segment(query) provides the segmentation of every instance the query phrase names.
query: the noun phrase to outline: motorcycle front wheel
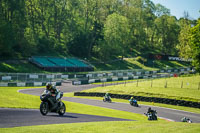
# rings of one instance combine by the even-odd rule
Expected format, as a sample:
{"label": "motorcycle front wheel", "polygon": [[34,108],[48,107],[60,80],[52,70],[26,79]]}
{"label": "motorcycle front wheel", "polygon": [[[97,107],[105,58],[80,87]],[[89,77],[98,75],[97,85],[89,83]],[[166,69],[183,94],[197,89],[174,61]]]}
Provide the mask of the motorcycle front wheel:
{"label": "motorcycle front wheel", "polygon": [[110,103],[113,101],[110,99],[107,101]]}
{"label": "motorcycle front wheel", "polygon": [[46,115],[48,112],[48,106],[49,106],[47,102],[42,102],[40,105],[40,111],[42,115]]}
{"label": "motorcycle front wheel", "polygon": [[103,98],[103,102],[106,102],[105,98],[104,100]]}
{"label": "motorcycle front wheel", "polygon": [[66,108],[64,103],[62,103],[62,105],[59,110],[58,113],[61,117],[62,116],[65,114]]}

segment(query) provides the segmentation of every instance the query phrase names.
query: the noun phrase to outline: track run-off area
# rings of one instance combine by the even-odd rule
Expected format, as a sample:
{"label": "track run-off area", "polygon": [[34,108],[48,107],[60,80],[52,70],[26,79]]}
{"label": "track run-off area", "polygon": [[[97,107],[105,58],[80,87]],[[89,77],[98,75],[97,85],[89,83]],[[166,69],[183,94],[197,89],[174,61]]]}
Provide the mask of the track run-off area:
{"label": "track run-off area", "polygon": [[[15,127],[21,126],[42,125],[52,124],[71,123],[85,122],[104,121],[128,121],[130,120],[108,117],[98,116],[82,114],[72,113],[68,113],[66,107],[66,112],[64,116],[58,116],[60,115],[54,113],[50,113],[46,116],[42,116],[39,111],[39,109],[18,109],[4,108],[0,108],[0,128]],[[62,100],[66,101],[73,102],[90,105],[101,107],[118,110],[130,112],[134,113],[143,114],[144,114],[150,106],[152,109],[157,111],[157,116],[160,118],[167,119],[165,120],[180,122],[181,118],[185,117],[189,118],[195,123],[200,123],[200,114],[193,113],[179,110],[160,107],[144,105],[140,105],[140,107],[134,107],[129,104],[128,101],[125,103],[114,102],[110,103],[104,102],[101,100],[94,100],[81,98],[69,97],[63,97]],[[59,88],[62,92],[67,93],[72,92],[76,92],[87,89],[98,87],[100,85],[95,85],[91,84],[87,85],[78,85],[74,86],[71,82],[65,82]],[[20,93],[35,95],[39,97],[44,90],[46,88],[41,88],[37,89],[31,89],[19,90]]]}

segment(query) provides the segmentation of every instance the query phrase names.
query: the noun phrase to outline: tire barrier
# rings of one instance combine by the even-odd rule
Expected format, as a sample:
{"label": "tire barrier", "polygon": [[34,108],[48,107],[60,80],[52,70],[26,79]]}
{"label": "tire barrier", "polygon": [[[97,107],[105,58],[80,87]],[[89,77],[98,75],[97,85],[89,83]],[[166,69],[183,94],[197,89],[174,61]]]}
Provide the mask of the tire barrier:
{"label": "tire barrier", "polygon": [[120,72],[122,73],[116,72],[111,73],[95,74],[77,75],[74,76],[77,77],[83,77],[72,81],[72,84],[75,85],[81,85],[93,83],[100,83],[116,81],[121,81],[141,79],[151,79],[169,77],[177,77],[177,76],[191,73],[192,68],[181,68],[179,69],[171,69],[155,71],[149,71],[125,72]]}
{"label": "tire barrier", "polygon": [[[153,76],[154,79],[156,75],[157,74],[161,73],[176,74],[180,74],[189,73],[195,68],[191,68],[190,67],[186,68],[170,69],[166,69],[155,71],[137,70],[126,70],[108,71],[100,72],[84,74],[65,74],[57,73],[59,74],[51,73],[53,74],[31,73],[1,73],[0,71],[0,82],[3,81],[8,81],[6,82],[15,81],[28,81],[30,82],[35,81],[39,82],[40,81],[44,81],[52,79],[56,80],[61,79],[88,79],[86,80],[93,79],[99,79],[106,78],[108,82],[108,80],[114,81],[117,80],[124,80],[140,78],[149,78]],[[161,77],[165,75],[160,75]]]}
{"label": "tire barrier", "polygon": [[[135,97],[133,98],[139,101],[149,102],[160,103],[174,105],[180,106],[191,107],[196,108],[200,108],[200,102],[196,102],[181,100],[172,99],[164,98],[151,97],[137,96],[130,95],[116,94],[111,94],[109,95],[113,98],[121,99],[125,99],[127,100],[131,98],[131,97]],[[101,97],[105,96],[105,93],[101,93],[85,92],[76,92],[75,91],[74,96],[88,96],[97,97]]]}
{"label": "tire barrier", "polygon": [[[6,83],[0,83],[0,86],[7,87],[27,87],[32,86],[30,87],[35,86],[45,86],[47,82],[10,82]],[[60,86],[62,85],[62,82],[60,81],[55,81],[57,82],[52,82],[53,85]]]}

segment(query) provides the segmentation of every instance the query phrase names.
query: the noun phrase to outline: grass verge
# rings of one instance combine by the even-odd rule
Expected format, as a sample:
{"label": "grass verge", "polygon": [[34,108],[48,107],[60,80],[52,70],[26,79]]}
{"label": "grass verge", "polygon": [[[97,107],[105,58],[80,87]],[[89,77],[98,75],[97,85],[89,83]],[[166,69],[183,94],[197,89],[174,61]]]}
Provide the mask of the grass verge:
{"label": "grass verge", "polygon": [[105,93],[107,92],[115,94],[124,94],[141,96],[154,97],[166,98],[189,101],[200,102],[200,77],[198,74],[197,76],[185,77],[177,77],[161,79],[150,80],[139,82],[130,83],[108,86],[94,88],[87,90],[82,91],[84,92],[100,92]]}
{"label": "grass verge", "polygon": [[145,121],[147,122],[137,121],[116,121],[112,122],[98,122],[80,123],[60,124],[49,125],[33,126],[22,127],[8,128],[0,128],[0,131],[6,133],[14,133],[12,132],[19,133],[25,133],[29,132],[31,133],[35,132],[46,133],[46,132],[51,133],[59,132],[60,133],[67,133],[65,132],[72,133],[107,133],[105,132],[114,133],[125,133],[123,132],[130,133],[180,133],[199,133],[200,128],[199,124],[193,124],[173,122],[151,122]]}

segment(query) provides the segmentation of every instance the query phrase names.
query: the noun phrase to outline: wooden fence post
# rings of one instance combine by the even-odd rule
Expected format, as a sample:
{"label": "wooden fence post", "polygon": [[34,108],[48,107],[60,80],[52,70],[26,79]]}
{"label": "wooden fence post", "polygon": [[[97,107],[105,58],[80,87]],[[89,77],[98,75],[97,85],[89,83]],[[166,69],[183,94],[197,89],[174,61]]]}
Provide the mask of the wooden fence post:
{"label": "wooden fence post", "polygon": [[183,82],[182,80],[181,87],[182,89],[183,87]]}
{"label": "wooden fence post", "polygon": [[165,87],[166,89],[167,87],[167,82],[166,80]]}
{"label": "wooden fence post", "polygon": [[106,86],[105,85],[104,81],[103,83],[102,81],[102,87]]}

